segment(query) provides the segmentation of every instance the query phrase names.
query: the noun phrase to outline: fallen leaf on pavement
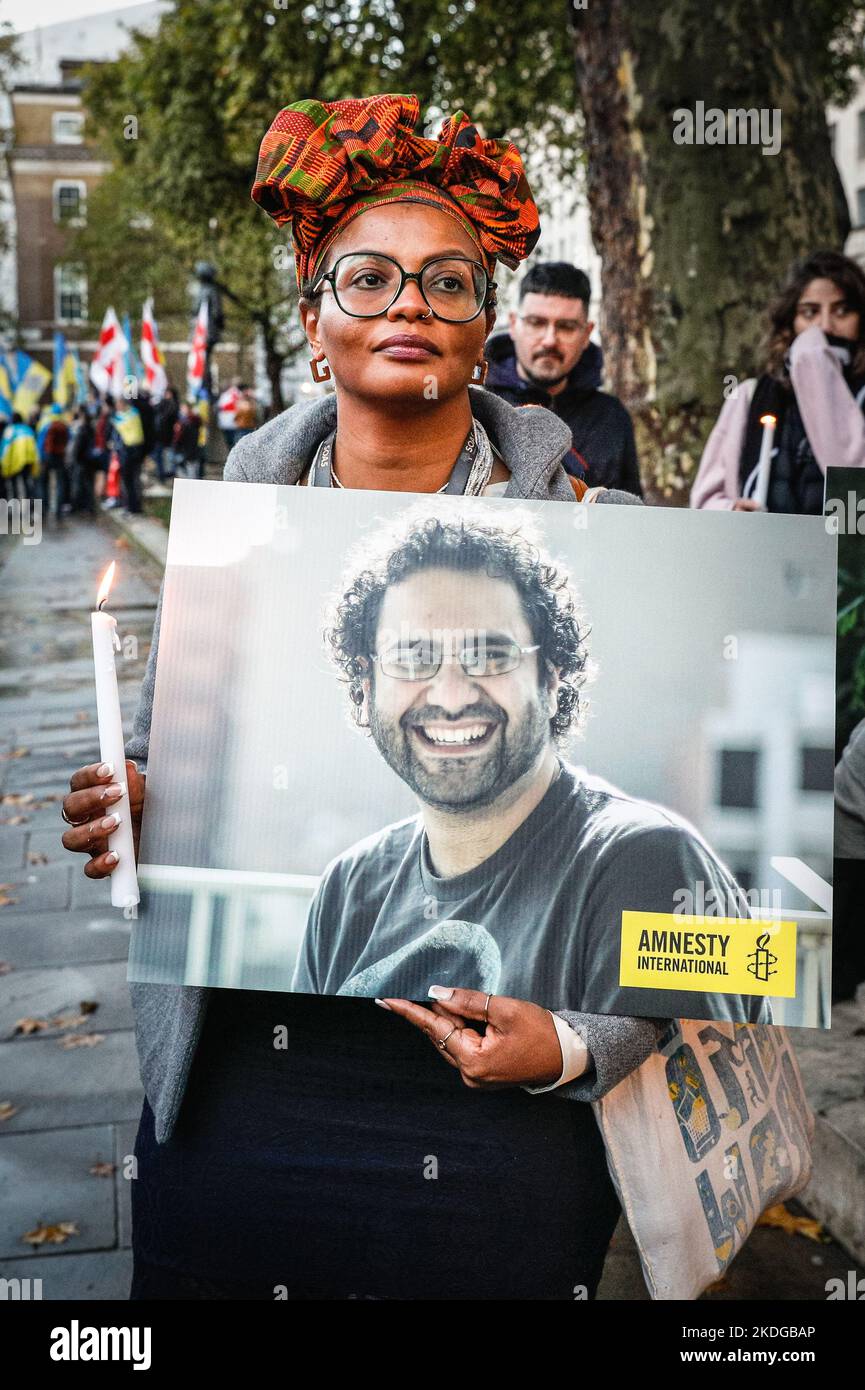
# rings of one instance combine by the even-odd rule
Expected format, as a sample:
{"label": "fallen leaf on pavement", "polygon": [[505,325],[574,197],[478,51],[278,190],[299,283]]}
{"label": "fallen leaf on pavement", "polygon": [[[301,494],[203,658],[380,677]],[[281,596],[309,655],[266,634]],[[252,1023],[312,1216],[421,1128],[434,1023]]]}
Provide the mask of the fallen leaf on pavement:
{"label": "fallen leaf on pavement", "polygon": [[89,1169],[90,1174],[97,1177],[109,1177],[114,1173],[116,1165],[109,1162],[98,1162]]}
{"label": "fallen leaf on pavement", "polygon": [[16,897],[10,896],[0,893],[0,907],[17,904],[20,900]]}
{"label": "fallen leaf on pavement", "polygon": [[28,851],[27,858],[28,864],[46,864],[50,861],[48,857],[44,852],[34,851]]}
{"label": "fallen leaf on pavement", "polygon": [[10,973],[13,969],[12,965],[6,961],[0,961],[0,976]]}
{"label": "fallen leaf on pavement", "polygon": [[69,1014],[67,1015],[59,1015],[51,1019],[46,1022],[46,1027],[59,1030],[64,1030],[77,1027],[85,1021],[85,1016],[80,1014]]}
{"label": "fallen leaf on pavement", "polygon": [[33,793],[5,793],[0,799],[0,804],[5,805],[26,805],[32,803],[35,799]]}
{"label": "fallen leaf on pavement", "polygon": [[56,1224],[47,1224],[41,1223],[33,1230],[21,1237],[22,1241],[35,1246],[46,1244],[63,1244],[72,1236],[80,1233],[76,1224],[72,1222],[61,1222]]}
{"label": "fallen leaf on pavement", "polygon": [[18,1112],[18,1108],[14,1106],[11,1102],[5,1101],[0,1103],[0,1121],[8,1120]]}
{"label": "fallen leaf on pavement", "polygon": [[78,1047],[93,1047],[105,1040],[105,1035],[97,1034],[72,1034],[58,1040],[58,1044],[66,1050]]}
{"label": "fallen leaf on pavement", "polygon": [[29,747],[18,747],[0,756],[4,760],[15,760],[29,755],[31,751]]}
{"label": "fallen leaf on pavement", "polygon": [[88,1017],[98,1009],[98,1003],[91,1001],[81,1001],[78,1013],[63,1014],[48,1018],[40,1018],[32,1016],[28,1016],[21,1019],[16,1023],[15,1032],[20,1032],[24,1035],[42,1031],[55,1030],[66,1030],[77,1027],[86,1022]]}
{"label": "fallen leaf on pavement", "polygon": [[24,1017],[16,1022],[14,1033],[20,1033],[23,1035],[28,1035],[51,1028],[52,1024],[48,1020],[31,1017]]}
{"label": "fallen leaf on pavement", "polygon": [[819,1221],[809,1217],[799,1217],[790,1212],[784,1204],[778,1204],[766,1209],[758,1220],[757,1225],[782,1229],[789,1235],[800,1235],[819,1243],[829,1243],[830,1239]]}
{"label": "fallen leaf on pavement", "polygon": [[78,722],[90,722],[90,713],[86,710],[80,710],[75,713],[75,720]]}
{"label": "fallen leaf on pavement", "polygon": [[0,824],[6,824],[15,826],[29,823],[29,817],[21,815],[15,815],[11,817],[0,818]]}

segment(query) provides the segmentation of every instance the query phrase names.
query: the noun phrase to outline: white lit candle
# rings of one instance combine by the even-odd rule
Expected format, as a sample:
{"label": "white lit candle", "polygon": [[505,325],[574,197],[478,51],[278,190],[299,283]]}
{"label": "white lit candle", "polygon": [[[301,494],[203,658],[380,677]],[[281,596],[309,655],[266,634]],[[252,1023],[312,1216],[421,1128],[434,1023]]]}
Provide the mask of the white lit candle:
{"label": "white lit candle", "polygon": [[108,834],[108,844],[118,855],[118,861],[111,875],[111,904],[128,909],[139,902],[139,897],[125,761],[125,751],[114,652],[120,648],[116,619],[102,610],[114,578],[115,564],[112,560],[99,586],[96,610],[91,613],[91,620],[101,761],[114,765],[114,776],[123,789],[123,796],[110,808],[121,816],[120,824]]}
{"label": "white lit candle", "polygon": [[754,498],[765,510],[767,503],[771,472],[771,461],[774,437],[777,422],[776,417],[770,414],[766,414],[760,417],[760,422],[763,427],[763,431],[757,469],[757,476],[754,494]]}

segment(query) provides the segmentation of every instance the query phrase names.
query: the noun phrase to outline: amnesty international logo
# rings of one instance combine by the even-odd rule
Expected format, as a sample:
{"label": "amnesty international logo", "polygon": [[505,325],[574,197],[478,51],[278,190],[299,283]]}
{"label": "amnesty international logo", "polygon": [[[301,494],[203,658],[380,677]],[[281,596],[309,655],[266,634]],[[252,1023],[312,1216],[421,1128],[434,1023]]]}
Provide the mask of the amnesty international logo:
{"label": "amnesty international logo", "polygon": [[631,987],[724,994],[769,995],[780,998],[796,998],[796,922],[783,920],[756,920],[746,917],[723,917],[624,911],[622,917],[619,985]]}
{"label": "amnesty international logo", "polygon": [[770,977],[779,973],[773,967],[777,965],[779,957],[768,949],[770,938],[769,933],[762,933],[757,939],[755,950],[749,954],[747,970],[759,981],[768,981]]}

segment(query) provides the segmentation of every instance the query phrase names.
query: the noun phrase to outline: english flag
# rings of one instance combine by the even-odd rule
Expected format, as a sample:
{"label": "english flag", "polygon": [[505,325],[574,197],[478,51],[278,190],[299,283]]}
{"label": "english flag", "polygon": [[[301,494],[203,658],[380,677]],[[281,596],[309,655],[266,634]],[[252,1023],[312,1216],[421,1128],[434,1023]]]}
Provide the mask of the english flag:
{"label": "english flag", "polygon": [[187,385],[190,399],[196,400],[204,381],[208,333],[208,307],[206,300],[201,304],[194,327],[192,342],[187,360]]}
{"label": "english flag", "polygon": [[143,307],[140,347],[140,353],[144,368],[144,385],[154,401],[160,400],[165,393],[167,382],[165,359],[159,340],[158,329],[154,314],[152,298],[148,298]]}
{"label": "english flag", "polygon": [[99,346],[90,366],[90,380],[101,394],[111,393],[116,399],[122,397],[126,373],[125,366],[129,343],[123,331],[113,308],[109,307],[106,311],[100,333]]}

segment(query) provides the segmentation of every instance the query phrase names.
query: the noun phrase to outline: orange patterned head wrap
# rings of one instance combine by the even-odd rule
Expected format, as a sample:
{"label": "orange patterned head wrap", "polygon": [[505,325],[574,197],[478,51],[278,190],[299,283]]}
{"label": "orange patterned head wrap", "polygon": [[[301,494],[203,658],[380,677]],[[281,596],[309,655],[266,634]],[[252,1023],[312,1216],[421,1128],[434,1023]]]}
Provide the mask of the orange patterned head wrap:
{"label": "orange patterned head wrap", "polygon": [[262,140],[252,197],[279,225],[291,225],[299,285],[307,283],[334,238],[352,218],[368,208],[391,201],[431,202],[462,224],[477,245],[490,272],[498,258],[513,269],[531,252],[540,234],[538,214],[517,148],[508,140],[482,139],[463,111],[443,121],[437,140],[416,133],[420,116],[417,96],[387,94],[329,103],[306,99],[281,109]]}

